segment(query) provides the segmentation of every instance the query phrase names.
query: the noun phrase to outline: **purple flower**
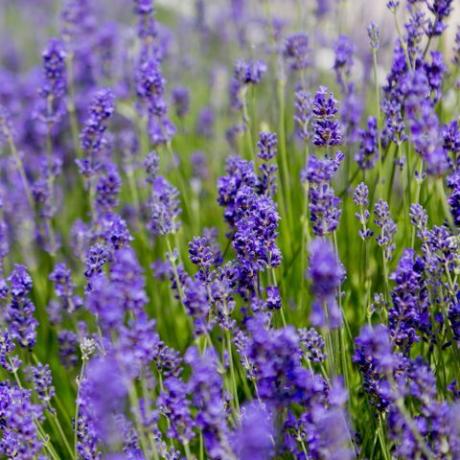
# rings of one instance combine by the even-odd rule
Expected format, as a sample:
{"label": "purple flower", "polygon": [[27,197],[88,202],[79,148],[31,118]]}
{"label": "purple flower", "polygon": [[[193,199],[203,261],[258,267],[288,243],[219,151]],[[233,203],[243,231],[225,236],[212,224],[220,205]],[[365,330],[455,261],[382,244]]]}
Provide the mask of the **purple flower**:
{"label": "purple flower", "polygon": [[9,372],[15,372],[21,366],[21,361],[17,357],[12,355],[16,347],[14,341],[10,336],[7,329],[3,329],[5,330],[0,331],[0,364],[3,368]]}
{"label": "purple flower", "polygon": [[288,37],[285,42],[283,51],[283,55],[287,61],[291,69],[296,70],[301,70],[306,68],[309,64],[309,41],[308,36],[304,33],[297,33]]}
{"label": "purple flower", "polygon": [[326,409],[319,405],[315,405],[311,414],[312,422],[307,429],[309,441],[309,448],[313,458],[321,458],[335,460],[353,460],[355,456],[351,448],[350,443],[351,439],[350,432],[344,409],[341,407],[331,407]]}
{"label": "purple flower", "polygon": [[199,135],[204,137],[209,138],[213,136],[215,120],[215,116],[214,111],[210,106],[206,106],[199,113],[197,121],[196,130]]}
{"label": "purple flower", "polygon": [[321,86],[318,90],[314,97],[312,106],[314,119],[313,126],[314,135],[313,142],[316,146],[327,146],[325,147],[340,145],[343,138],[341,125],[335,118],[338,111],[337,102],[334,98],[332,93],[325,87]]}
{"label": "purple flower", "polygon": [[460,26],[457,26],[457,30],[455,36],[453,54],[453,62],[456,66],[460,65]]}
{"label": "purple flower", "polygon": [[31,391],[12,386],[6,382],[0,383],[0,423],[2,427],[2,433],[0,441],[0,453],[7,458],[15,458],[27,460],[39,457],[42,447],[42,443],[39,439],[38,429],[36,423],[43,415],[40,407],[31,403]]}
{"label": "purple flower", "polygon": [[277,174],[278,170],[277,165],[273,164],[264,163],[259,166],[259,171],[260,173],[258,178],[257,191],[258,195],[265,195],[269,196],[273,199],[276,193],[277,189]]}
{"label": "purple flower", "polygon": [[149,0],[134,0],[135,7],[134,10],[136,14],[141,15],[148,15],[153,13],[154,11],[154,2],[153,2]]}
{"label": "purple flower", "polygon": [[82,148],[86,155],[85,159],[77,161],[82,174],[91,177],[100,167],[100,160],[97,156],[106,140],[104,135],[107,129],[107,124],[114,111],[114,93],[109,89],[102,89],[97,92],[91,102],[89,110],[89,116],[84,125],[80,138]]}
{"label": "purple flower", "polygon": [[209,327],[208,322],[208,318],[210,310],[210,305],[206,287],[201,281],[188,278],[184,287],[184,307],[193,320],[195,333],[199,335],[206,333]]}
{"label": "purple flower", "polygon": [[60,118],[65,111],[65,107],[63,99],[65,95],[67,86],[66,76],[64,43],[58,39],[54,38],[49,41],[47,47],[42,54],[44,75],[44,81],[40,91],[42,98],[38,103],[38,118],[47,123],[48,128]]}
{"label": "purple flower", "polygon": [[160,158],[156,152],[150,152],[146,157],[144,161],[144,168],[147,176],[146,181],[153,184],[158,175],[159,171]]}
{"label": "purple flower", "polygon": [[150,215],[149,229],[154,236],[163,235],[174,233],[179,229],[180,225],[178,218],[181,212],[179,200],[179,191],[173,186],[163,177],[159,175],[152,183],[152,193],[149,205],[151,214]]}
{"label": "purple flower", "polygon": [[314,117],[321,120],[332,119],[335,117],[338,112],[337,103],[332,93],[325,87],[321,86],[318,90],[314,97],[312,105],[312,109]]}
{"label": "purple flower", "polygon": [[234,71],[234,77],[239,84],[243,86],[246,85],[255,85],[260,83],[264,74],[267,70],[267,67],[265,63],[261,61],[239,61],[235,64]]}
{"label": "purple flower", "polygon": [[390,278],[395,281],[396,285],[392,292],[393,307],[388,312],[389,329],[393,341],[399,346],[401,350],[408,353],[413,343],[423,338],[429,338],[431,334],[431,324],[429,308],[428,292],[424,280],[424,271],[425,267],[422,259],[416,256],[413,250],[406,249],[400,259],[397,270],[392,274]]}
{"label": "purple flower", "polygon": [[115,166],[116,165],[111,164],[106,166],[106,171],[98,179],[96,185],[95,205],[97,210],[100,215],[113,211],[118,206],[118,197],[121,186],[121,179]]}
{"label": "purple flower", "polygon": [[199,277],[202,281],[209,282],[211,278],[211,268],[221,264],[222,260],[222,256],[216,240],[216,236],[212,229],[208,229],[201,237],[194,237],[189,243],[189,255],[191,262],[199,267]]}
{"label": "purple flower", "polygon": [[380,229],[380,233],[376,239],[378,245],[383,248],[385,258],[390,261],[395,247],[393,239],[397,229],[395,222],[391,219],[390,210],[387,202],[383,200],[379,200],[375,205],[374,210],[374,222]]}
{"label": "purple flower", "polygon": [[267,298],[266,300],[267,308],[270,310],[278,310],[281,308],[282,304],[282,300],[280,295],[279,288],[275,286],[267,286],[266,291]]}
{"label": "purple flower", "polygon": [[75,303],[73,298],[75,286],[72,281],[70,268],[69,270],[65,263],[58,263],[53,270],[49,276],[49,278],[54,284],[55,291],[57,296],[62,299],[63,302],[66,309],[69,313],[72,313],[75,307]]}
{"label": "purple flower", "polygon": [[369,395],[372,403],[379,408],[383,408],[387,407],[391,400],[391,393],[387,379],[386,374],[393,371],[398,362],[397,358],[393,353],[392,345],[388,329],[382,325],[377,325],[375,328],[367,325],[362,328],[359,336],[355,340],[356,344],[353,358],[353,362],[358,366],[363,377],[363,386],[365,390]]}
{"label": "purple flower", "polygon": [[[84,434],[84,430],[93,429],[95,437],[103,440],[109,443],[116,433],[115,414],[122,411],[127,393],[126,383],[124,382],[122,373],[116,360],[111,356],[106,356],[102,358],[96,358],[89,362],[88,365],[85,380],[81,383],[80,394],[80,415],[77,426],[81,432],[79,435],[79,451],[84,448],[87,441]],[[88,423],[88,427],[83,427],[83,423]]]}
{"label": "purple flower", "polygon": [[436,101],[438,100],[441,94],[443,79],[445,73],[447,69],[444,63],[442,54],[437,51],[431,51],[431,63],[425,62],[424,64],[424,68],[430,87],[435,94]]}
{"label": "purple flower", "polygon": [[359,130],[360,142],[359,151],[355,154],[355,159],[360,167],[365,170],[373,167],[378,159],[378,142],[377,121],[375,117],[368,117],[368,123],[367,130]]}
{"label": "purple flower", "polygon": [[318,17],[321,18],[327,15],[327,14],[331,9],[331,0],[316,0],[316,7],[315,12]]}
{"label": "purple flower", "polygon": [[188,89],[184,87],[177,87],[172,90],[172,100],[176,115],[179,118],[184,118],[189,111],[190,101],[190,97]]}
{"label": "purple flower", "polygon": [[88,295],[87,304],[87,308],[97,317],[99,326],[104,334],[109,334],[111,330],[119,328],[123,322],[124,318],[124,313],[120,299],[118,294],[115,290],[110,281],[103,273],[91,279],[91,290]]}
{"label": "purple flower", "polygon": [[225,218],[230,226],[234,226],[241,215],[241,199],[244,195],[245,199],[257,184],[257,179],[252,162],[244,160],[236,156],[232,156],[227,159],[226,171],[227,175],[219,178],[217,183],[218,191],[218,203],[225,208]]}
{"label": "purple flower", "polygon": [[193,405],[197,410],[196,421],[196,425],[202,432],[207,453],[209,458],[215,460],[222,458],[228,458],[233,456],[229,443],[229,435],[224,404],[223,389],[223,384],[222,379],[217,370],[217,357],[213,349],[207,349],[205,353],[201,356],[196,348],[192,347],[187,350],[185,358],[186,363],[190,365],[192,372],[188,385],[188,393],[192,395],[192,401]]}
{"label": "purple flower", "polygon": [[64,44],[58,39],[54,38],[49,41],[47,48],[44,51],[42,55],[45,80],[45,85],[42,89],[44,96],[56,98],[62,97],[66,90],[66,77],[65,60],[66,54],[64,50]]}
{"label": "purple flower", "polygon": [[209,176],[208,165],[208,159],[204,152],[200,151],[197,151],[192,154],[190,158],[192,166],[192,184],[196,181],[203,181],[207,180]]}
{"label": "purple flower", "polygon": [[387,147],[391,141],[399,145],[402,141],[406,140],[405,126],[402,114],[402,106],[399,101],[392,99],[384,99],[382,106],[382,110],[385,115],[385,122],[382,134],[382,143],[384,147]]}
{"label": "purple flower", "polygon": [[307,329],[299,329],[299,336],[300,342],[305,351],[306,356],[308,360],[314,363],[319,363],[324,362],[326,358],[325,350],[325,342],[322,336],[313,328]]}
{"label": "purple flower", "polygon": [[145,283],[143,270],[137,259],[136,253],[129,247],[118,249],[114,254],[110,269],[110,279],[113,289],[117,294],[120,299],[124,310],[133,314],[136,318],[144,316],[144,307],[147,302],[147,296],[145,290]]}
{"label": "purple flower", "polygon": [[164,389],[158,399],[158,405],[160,410],[169,421],[168,437],[178,440],[183,443],[187,443],[194,437],[193,429],[195,424],[191,414],[191,404],[188,398],[188,385],[178,378],[174,377],[169,377],[164,382]]}
{"label": "purple flower", "polygon": [[62,330],[58,332],[59,356],[61,361],[65,367],[71,367],[75,366],[78,362],[78,351],[79,347],[78,336],[74,332],[67,330]]}
{"label": "purple flower", "polygon": [[340,35],[335,45],[335,56],[334,69],[336,73],[336,78],[339,84],[345,89],[345,81],[349,78],[353,64],[354,45],[348,36]]}
{"label": "purple flower", "polygon": [[443,148],[448,151],[454,153],[457,158],[460,153],[460,129],[459,124],[457,120],[454,120],[449,123],[443,126],[442,130],[443,136]]}
{"label": "purple flower", "polygon": [[367,208],[369,204],[368,197],[369,191],[367,185],[363,182],[361,182],[355,189],[353,196],[353,200],[356,205],[365,208]]}
{"label": "purple flower", "polygon": [[349,82],[345,90],[345,96],[341,107],[340,114],[341,120],[344,127],[344,135],[348,143],[353,143],[358,141],[359,128],[361,121],[361,117],[363,110],[363,102],[360,96],[358,96],[354,82]]}
{"label": "purple flower", "polygon": [[250,336],[244,345],[243,353],[251,367],[250,371],[253,376],[257,389],[257,393],[260,399],[268,404],[272,404],[279,408],[288,406],[292,403],[307,405],[317,392],[322,393],[324,386],[318,377],[302,368],[301,363],[302,352],[297,334],[292,326],[288,326],[282,329],[268,329],[267,324],[267,317],[263,314],[259,314],[247,321],[247,325]]}
{"label": "purple flower", "polygon": [[15,265],[13,270],[8,279],[11,285],[11,290],[12,298],[6,309],[5,318],[7,324],[12,338],[17,340],[20,346],[24,348],[31,348],[35,346],[38,322],[33,315],[35,307],[31,300],[27,297],[32,288],[32,280],[25,267],[21,265]]}
{"label": "purple flower", "polygon": [[268,161],[274,158],[277,154],[278,138],[276,133],[268,132],[259,132],[259,139],[257,143],[258,153],[257,151],[257,156],[264,161]]}
{"label": "purple flower", "polygon": [[149,111],[153,111],[155,106],[161,101],[164,95],[166,82],[161,73],[160,64],[157,59],[147,59],[140,63],[137,69],[136,76],[136,87],[137,95],[141,101],[142,101],[146,104]]}
{"label": "purple flower", "polygon": [[101,273],[103,267],[107,262],[109,258],[109,253],[108,248],[104,245],[100,243],[96,243],[96,244],[90,247],[86,255],[86,266],[84,274],[86,278],[91,279],[93,276]]}
{"label": "purple flower", "polygon": [[257,402],[249,402],[242,408],[241,423],[234,435],[233,444],[235,453],[240,460],[266,460],[273,457],[274,451],[273,440],[275,436],[274,426],[272,416],[264,404]]}
{"label": "purple flower", "polygon": [[433,103],[427,96],[430,92],[426,75],[422,72],[416,72],[412,75],[408,76],[407,81],[406,98],[405,107],[408,115],[409,127],[416,152],[422,157],[426,165],[428,174],[441,176],[448,168],[448,161],[447,154],[443,148],[443,140],[440,134],[441,128],[438,117],[435,111]]}
{"label": "purple flower", "polygon": [[457,292],[457,297],[453,303],[449,306],[448,313],[448,318],[451,325],[453,335],[454,339],[457,343],[457,347],[460,342],[460,297]]}
{"label": "purple flower", "polygon": [[63,23],[63,36],[67,39],[71,40],[73,46],[78,46],[77,39],[82,39],[93,31],[95,25],[94,22],[94,18],[90,0],[66,0],[61,15]]}
{"label": "purple flower", "polygon": [[310,94],[306,91],[300,89],[295,92],[295,112],[294,119],[296,126],[296,132],[299,137],[304,140],[308,140],[310,136],[309,128],[310,122],[312,118],[312,105],[313,101]]}
{"label": "purple flower", "polygon": [[133,379],[143,375],[147,375],[149,367],[153,363],[155,363],[159,371],[164,373],[165,377],[175,374],[178,364],[176,356],[168,356],[170,350],[164,344],[160,339],[156,328],[156,324],[154,320],[149,320],[139,315],[140,319],[131,320],[119,329],[119,338],[115,347],[117,351],[118,361],[123,368],[126,376]]}
{"label": "purple flower", "polygon": [[99,236],[106,241],[106,242],[112,249],[116,250],[126,246],[134,239],[128,229],[127,224],[121,217],[114,213],[110,213],[103,216],[104,217],[99,217],[100,232]]}
{"label": "purple flower", "polygon": [[266,267],[277,267],[281,262],[281,253],[276,243],[278,232],[278,226],[280,218],[275,204],[271,198],[263,196],[253,200],[251,198],[248,204],[247,215],[242,217],[237,223],[236,230],[233,241],[233,246],[240,261],[248,264],[256,271],[262,270]]}
{"label": "purple flower", "polygon": [[345,271],[333,248],[329,242],[324,239],[316,238],[311,242],[309,250],[310,255],[307,275],[311,283],[311,289],[315,299],[312,307],[311,318],[312,324],[317,327],[338,328],[342,323],[342,314],[338,306],[336,298],[341,284],[345,276]]}
{"label": "purple flower", "polygon": [[448,204],[449,204],[452,217],[456,226],[460,226],[460,172],[456,171],[451,175],[449,176],[447,181],[449,189],[451,189],[451,193],[448,199]]}
{"label": "purple flower", "polygon": [[380,30],[377,25],[373,22],[371,22],[368,27],[367,29],[369,38],[370,45],[373,50],[378,50],[380,46]]}
{"label": "purple flower", "polygon": [[433,2],[427,4],[429,10],[434,14],[434,20],[429,22],[429,27],[428,36],[437,36],[441,35],[447,26],[443,21],[448,18],[452,11],[452,6],[453,0],[433,0]]}
{"label": "purple flower", "polygon": [[368,196],[369,191],[367,186],[365,183],[361,182],[356,188],[353,195],[353,200],[355,204],[359,207],[359,212],[355,214],[361,225],[361,229],[359,230],[359,234],[362,239],[365,240],[369,239],[373,234],[372,230],[368,229],[368,223],[370,215],[368,208],[369,203]]}
{"label": "purple flower", "polygon": [[[164,97],[166,82],[161,72],[160,62],[155,52],[153,56],[147,54],[145,49],[141,51],[141,56],[137,66],[135,78],[136,82],[136,90],[140,105],[140,110],[147,111],[148,119],[148,131],[152,144],[157,145],[166,143],[170,141],[176,132],[175,127],[168,117],[168,107]],[[153,19],[144,14],[140,19],[141,35],[147,36],[151,33],[155,36],[155,31],[151,29],[150,24],[154,24]]]}
{"label": "purple flower", "polygon": [[33,388],[39,398],[40,404],[46,409],[50,408],[50,403],[55,394],[55,390],[53,385],[53,381],[52,377],[51,370],[48,364],[44,364],[38,363],[36,366],[32,366],[27,369],[29,379],[32,383]]}
{"label": "purple flower", "polygon": [[309,201],[310,219],[313,225],[313,230],[316,235],[323,236],[336,230],[341,216],[340,199],[336,197],[333,189],[330,183],[332,176],[336,173],[343,158],[343,154],[338,152],[334,159],[319,159],[315,156],[311,155],[307,166],[302,172],[302,180],[309,182]]}

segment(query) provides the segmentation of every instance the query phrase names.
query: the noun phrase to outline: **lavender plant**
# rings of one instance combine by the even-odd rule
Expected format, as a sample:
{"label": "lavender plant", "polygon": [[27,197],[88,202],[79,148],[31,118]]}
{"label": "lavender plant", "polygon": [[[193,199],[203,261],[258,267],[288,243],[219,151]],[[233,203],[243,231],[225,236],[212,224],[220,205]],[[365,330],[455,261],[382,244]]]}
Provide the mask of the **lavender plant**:
{"label": "lavender plant", "polygon": [[190,10],[155,0],[43,0],[39,2],[0,1],[0,457],[8,459],[135,460],[235,460],[460,459],[460,135],[458,105],[460,82],[460,37],[457,5],[451,0],[388,0],[385,14],[351,26],[347,18],[358,16],[355,2],[326,0],[311,2],[262,0],[195,0]]}

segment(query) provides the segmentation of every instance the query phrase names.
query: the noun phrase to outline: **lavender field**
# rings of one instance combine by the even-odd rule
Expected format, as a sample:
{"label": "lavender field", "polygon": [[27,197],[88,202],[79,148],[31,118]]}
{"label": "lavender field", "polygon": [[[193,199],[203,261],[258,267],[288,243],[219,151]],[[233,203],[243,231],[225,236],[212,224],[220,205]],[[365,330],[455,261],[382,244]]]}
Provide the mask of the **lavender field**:
{"label": "lavender field", "polygon": [[460,2],[456,0],[415,0],[359,2],[351,0],[0,0],[0,458],[18,460],[205,460],[257,460],[280,459],[323,460],[460,460]]}

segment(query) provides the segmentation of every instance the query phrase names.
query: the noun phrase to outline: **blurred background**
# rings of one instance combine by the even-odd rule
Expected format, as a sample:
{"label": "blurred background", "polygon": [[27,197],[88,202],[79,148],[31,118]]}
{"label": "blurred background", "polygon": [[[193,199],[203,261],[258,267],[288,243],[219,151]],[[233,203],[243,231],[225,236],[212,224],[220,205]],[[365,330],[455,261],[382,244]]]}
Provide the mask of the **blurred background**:
{"label": "blurred background", "polygon": [[[306,31],[312,35],[314,61],[318,66],[330,68],[333,56],[329,40],[335,38],[340,34],[348,34],[357,47],[357,56],[363,57],[368,50],[367,26],[372,20],[380,27],[383,47],[392,45],[394,38],[394,27],[392,15],[386,7],[387,0],[155,0],[162,21],[167,24],[173,16],[175,22],[183,20],[185,25],[197,20],[209,31],[213,31],[223,36],[238,22],[238,17],[249,17],[251,27],[245,27],[245,38],[239,43],[256,51],[262,44],[261,22],[266,15],[266,6],[270,5],[271,14],[280,26],[293,31]],[[19,48],[22,54],[26,48],[31,54],[20,59],[33,65],[39,62],[40,55],[36,52],[44,47],[50,35],[59,33],[60,14],[65,0],[0,0],[0,65],[6,61],[10,62]],[[134,23],[133,8],[133,0],[83,0],[97,10],[101,25],[112,21]],[[442,45],[448,57],[452,48],[457,28],[460,23],[460,0],[453,0],[454,10],[450,17],[450,22]],[[387,53],[386,59],[379,60],[382,68],[388,66],[391,53]],[[355,71],[362,72],[363,59],[358,60]],[[108,39],[108,30],[105,26],[98,31]],[[129,30],[120,30],[120,39],[124,40]],[[401,25],[403,24],[404,8],[399,11]],[[198,44],[193,42],[186,44],[191,48]],[[336,20],[331,22],[331,11]],[[382,69],[380,78],[385,78]],[[23,43],[28,43],[29,47],[24,47]],[[321,21],[327,16],[328,20]]]}

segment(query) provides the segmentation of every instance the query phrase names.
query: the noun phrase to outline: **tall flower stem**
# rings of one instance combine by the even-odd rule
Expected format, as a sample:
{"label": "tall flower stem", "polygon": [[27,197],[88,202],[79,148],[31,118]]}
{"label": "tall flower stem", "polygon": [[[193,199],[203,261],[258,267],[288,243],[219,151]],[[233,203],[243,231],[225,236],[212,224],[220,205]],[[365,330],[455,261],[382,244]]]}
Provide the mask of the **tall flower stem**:
{"label": "tall flower stem", "polygon": [[377,109],[377,144],[379,161],[378,170],[378,182],[377,187],[378,191],[377,193],[380,198],[383,198],[384,182],[384,160],[381,149],[381,113],[380,92],[380,88],[378,78],[377,48],[372,48],[373,65],[373,69],[375,84],[375,94]]}
{"label": "tall flower stem", "polygon": [[86,366],[87,361],[83,355],[82,365],[81,366],[80,372],[77,383],[77,393],[75,403],[74,431],[74,454],[75,458],[78,458],[78,426],[79,420],[80,398],[80,392],[81,384],[83,380],[85,374]]}
{"label": "tall flower stem", "polygon": [[6,134],[7,142],[9,146],[12,155],[16,162],[21,178],[25,194],[26,194],[27,200],[32,212],[34,209],[34,204],[32,194],[28,182],[26,174],[23,163],[15,144],[11,132],[7,129]]}
{"label": "tall flower stem", "polygon": [[74,72],[73,64],[74,58],[74,52],[69,52],[66,57],[67,81],[68,92],[67,103],[67,109],[69,116],[72,140],[76,155],[78,158],[82,158],[82,152],[79,140],[79,133],[80,131],[76,113],[75,104]]}
{"label": "tall flower stem", "polygon": [[[43,445],[50,455],[53,460],[59,460],[59,457],[52,444],[48,436],[39,422],[34,418],[34,424],[36,427],[40,438],[43,443]],[[16,383],[20,389],[23,389],[23,386],[21,382],[16,368],[13,364],[10,359],[8,359],[10,366],[13,370],[12,372],[15,379]]]}

